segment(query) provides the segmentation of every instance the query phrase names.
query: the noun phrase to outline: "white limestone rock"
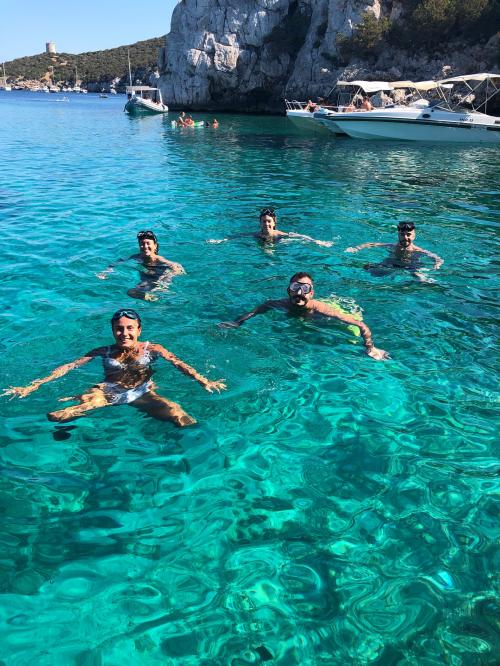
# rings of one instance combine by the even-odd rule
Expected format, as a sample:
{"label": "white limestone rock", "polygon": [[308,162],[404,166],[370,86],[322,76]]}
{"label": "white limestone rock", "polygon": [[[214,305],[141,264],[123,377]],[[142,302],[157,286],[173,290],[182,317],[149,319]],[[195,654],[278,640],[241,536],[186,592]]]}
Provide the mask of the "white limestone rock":
{"label": "white limestone rock", "polygon": [[159,53],[160,81],[163,97],[172,108],[250,111],[282,111],[284,97],[302,99],[324,96],[339,78],[395,79],[402,78],[422,79],[437,76],[443,64],[451,64],[454,70],[463,73],[477,71],[479,63],[489,65],[498,47],[497,42],[490,44],[480,56],[478,49],[448,44],[442,59],[430,58],[423,51],[409,54],[393,48],[384,50],[377,58],[367,62],[353,56],[347,67],[342,65],[338,50],[338,36],[350,37],[366,11],[378,18],[398,19],[403,12],[401,0],[181,0],[174,10],[166,45]]}

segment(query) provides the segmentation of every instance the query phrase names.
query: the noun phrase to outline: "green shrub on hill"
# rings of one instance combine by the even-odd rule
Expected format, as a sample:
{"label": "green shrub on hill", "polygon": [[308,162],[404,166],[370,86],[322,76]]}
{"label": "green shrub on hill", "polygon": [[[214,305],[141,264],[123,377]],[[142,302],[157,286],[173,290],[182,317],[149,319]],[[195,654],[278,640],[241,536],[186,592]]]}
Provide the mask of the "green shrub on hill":
{"label": "green shrub on hill", "polygon": [[119,78],[128,83],[128,60],[127,55],[129,51],[133,81],[138,78],[142,79],[146,74],[156,68],[158,57],[158,49],[165,45],[165,37],[158,37],[128,45],[102,51],[88,52],[80,54],[59,53],[55,55],[44,54],[21,58],[5,63],[6,70],[9,78],[19,78],[39,80],[47,74],[53,78],[55,82],[63,81],[74,84],[76,69],[78,73],[78,78],[85,85],[91,82],[110,83],[114,78]]}
{"label": "green shrub on hill", "polygon": [[390,21],[387,17],[376,18],[372,12],[365,12],[361,21],[354,29],[350,37],[339,34],[337,38],[337,49],[339,62],[346,65],[353,56],[369,57],[378,55],[386,46],[395,46],[410,50],[416,47],[422,47],[431,52],[442,49],[450,39],[459,38],[468,43],[473,43],[486,40],[495,34],[500,24],[500,0],[401,0],[404,13],[397,21]]}

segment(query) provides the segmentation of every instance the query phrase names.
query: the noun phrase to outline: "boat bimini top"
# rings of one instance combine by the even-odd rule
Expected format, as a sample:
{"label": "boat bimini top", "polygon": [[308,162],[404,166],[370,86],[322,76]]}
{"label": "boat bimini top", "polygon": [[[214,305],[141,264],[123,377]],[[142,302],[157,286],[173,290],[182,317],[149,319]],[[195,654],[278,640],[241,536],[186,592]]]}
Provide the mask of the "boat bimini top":
{"label": "boat bimini top", "polygon": [[[459,107],[462,103],[467,102],[472,106],[474,110],[479,112],[483,106],[485,114],[488,102],[500,92],[500,74],[492,73],[479,73],[474,74],[452,77],[438,81],[445,88],[449,85],[464,84],[466,91],[463,95],[458,95],[458,101],[453,105]],[[484,100],[476,107],[473,103],[476,93],[479,89],[484,90]]]}

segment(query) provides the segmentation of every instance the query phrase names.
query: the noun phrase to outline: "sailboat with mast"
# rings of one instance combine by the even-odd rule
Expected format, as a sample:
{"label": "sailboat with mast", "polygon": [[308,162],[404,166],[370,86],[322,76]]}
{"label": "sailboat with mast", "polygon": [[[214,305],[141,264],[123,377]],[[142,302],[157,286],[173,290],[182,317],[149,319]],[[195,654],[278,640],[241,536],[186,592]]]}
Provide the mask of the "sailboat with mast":
{"label": "sailboat with mast", "polygon": [[13,89],[12,88],[7,82],[4,63],[2,63],[3,73],[3,85],[0,86],[0,88],[7,92],[9,92]]}
{"label": "sailboat with mast", "polygon": [[75,82],[73,88],[73,92],[79,93],[81,92],[81,88],[79,84],[78,83],[78,75],[77,66],[75,63]]}
{"label": "sailboat with mast", "polygon": [[149,114],[168,113],[168,106],[163,103],[162,97],[160,89],[147,86],[133,86],[131,73],[130,56],[128,51],[129,86],[125,87],[128,99],[123,110],[132,115],[139,114]]}

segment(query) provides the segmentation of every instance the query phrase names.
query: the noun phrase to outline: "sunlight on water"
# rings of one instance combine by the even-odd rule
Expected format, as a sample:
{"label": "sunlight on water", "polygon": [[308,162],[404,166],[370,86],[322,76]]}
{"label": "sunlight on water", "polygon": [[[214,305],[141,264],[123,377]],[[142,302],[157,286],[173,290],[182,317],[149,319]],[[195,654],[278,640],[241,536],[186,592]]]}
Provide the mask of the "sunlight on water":
{"label": "sunlight on water", "polygon": [[[497,276],[496,241],[500,219],[499,148],[366,142],[301,134],[283,118],[222,116],[219,130],[172,130],[168,117],[131,118],[122,113],[123,99],[71,96],[70,104],[56,105],[48,94],[6,93],[0,95],[0,221],[2,233],[2,386],[23,385],[96,346],[111,343],[109,316],[119,307],[137,307],[143,318],[143,339],[159,342],[212,379],[226,378],[228,391],[213,396],[166,364],[159,364],[155,377],[159,392],[180,403],[199,423],[182,431],[124,406],[93,412],[62,437],[45,416],[62,396],[74,395],[102,379],[98,361],[44,386],[23,400],[0,399],[1,435],[0,620],[3,638],[1,664],[94,664],[239,666],[269,662],[280,666],[494,664],[499,647],[494,577],[498,519],[498,452],[494,449],[498,400],[495,366]],[[390,352],[392,361],[378,364],[363,353],[362,342],[339,324],[302,321],[271,311],[234,330],[219,330],[216,323],[234,318],[266,299],[284,297],[289,276],[306,269],[315,277],[317,297],[336,295],[360,307],[378,346]],[[135,266],[121,263],[106,282],[95,277],[109,262],[136,252],[135,235],[139,229],[154,229],[163,255],[187,268],[157,302],[134,301],[125,294],[139,279]],[[405,270],[380,277],[362,268],[387,256],[383,247],[348,255],[344,248],[366,242],[391,242],[400,219],[417,223],[418,243],[446,260],[431,283],[421,283]],[[256,229],[259,208],[276,206],[281,228],[334,242],[332,249],[303,242],[283,242],[270,249],[245,236],[218,245],[205,242]]]}

